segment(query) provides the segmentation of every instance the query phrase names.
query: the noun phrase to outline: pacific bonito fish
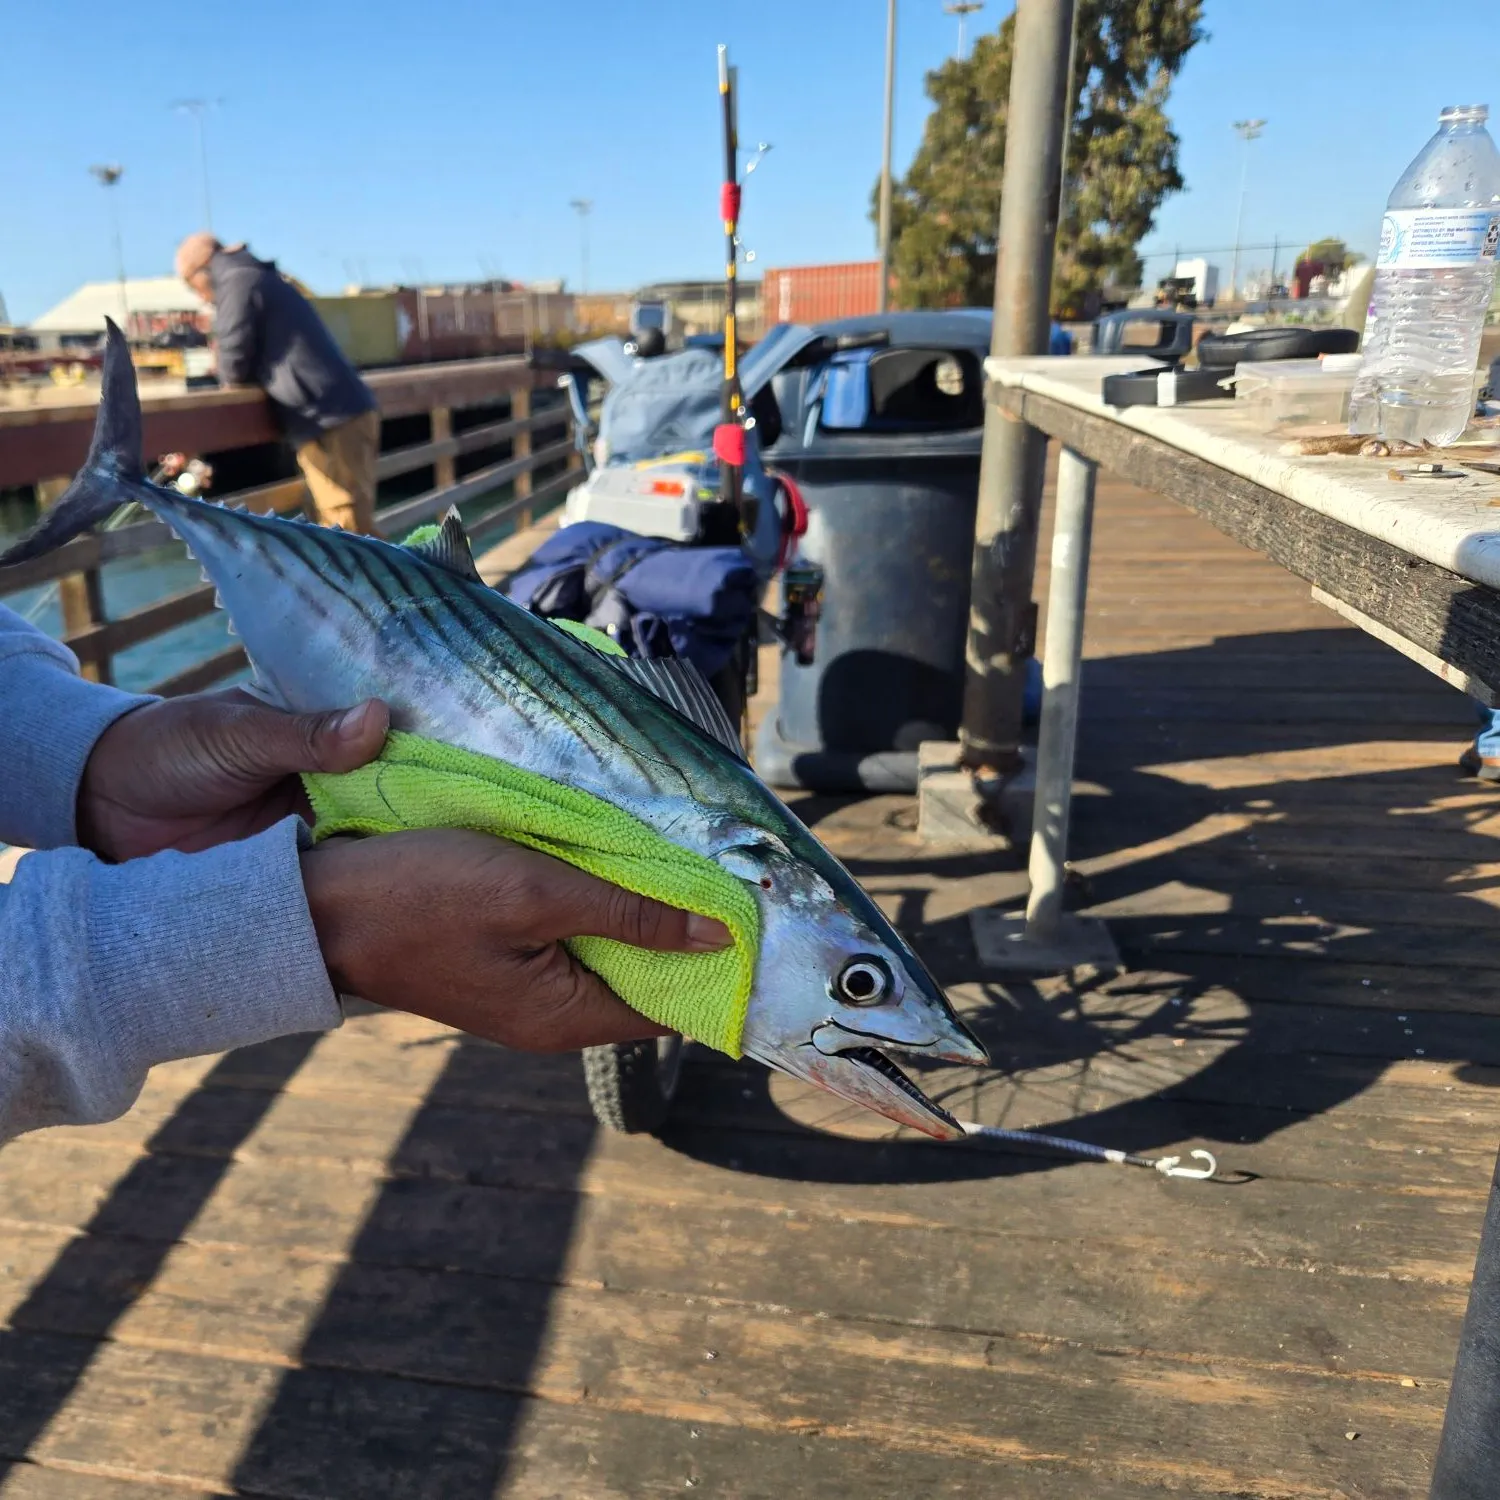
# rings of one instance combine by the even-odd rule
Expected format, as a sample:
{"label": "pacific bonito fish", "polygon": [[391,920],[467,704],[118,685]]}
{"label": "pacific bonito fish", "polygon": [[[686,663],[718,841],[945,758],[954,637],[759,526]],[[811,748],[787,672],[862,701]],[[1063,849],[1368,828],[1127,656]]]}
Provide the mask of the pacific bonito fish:
{"label": "pacific bonito fish", "polygon": [[412,549],[336,529],[227,509],[150,484],[142,468],[140,407],[127,345],[110,323],[100,406],[90,454],[66,495],[0,563],[32,558],[74,537],[128,501],[136,501],[172,529],[203,566],[249,655],[261,697],[289,711],[315,711],[375,697],[388,703],[395,727],[499,759],[592,793],[632,813],[664,837],[713,860],[752,887],[760,908],[761,940],[743,1041],[748,1055],[940,1139],[963,1135],[956,1121],[905,1078],[884,1052],[978,1065],[987,1054],[954,1013],[929,971],[854,879],[747,765],[735,732],[700,676],[685,663],[625,661],[605,656],[482,583],[455,514],[434,543]]}

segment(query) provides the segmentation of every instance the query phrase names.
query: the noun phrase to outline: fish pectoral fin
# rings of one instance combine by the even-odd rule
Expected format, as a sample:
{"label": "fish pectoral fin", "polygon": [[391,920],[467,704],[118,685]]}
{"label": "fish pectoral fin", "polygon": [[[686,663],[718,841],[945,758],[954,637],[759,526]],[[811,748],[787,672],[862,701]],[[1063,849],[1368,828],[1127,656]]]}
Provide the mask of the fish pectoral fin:
{"label": "fish pectoral fin", "polygon": [[604,658],[625,676],[656,696],[748,765],[739,732],[701,671],[689,661],[678,658],[628,658],[611,656]]}
{"label": "fish pectoral fin", "polygon": [[436,533],[418,541],[408,541],[405,545],[410,552],[456,576],[477,584],[485,583],[475,564],[469,540],[456,507],[450,507]]}

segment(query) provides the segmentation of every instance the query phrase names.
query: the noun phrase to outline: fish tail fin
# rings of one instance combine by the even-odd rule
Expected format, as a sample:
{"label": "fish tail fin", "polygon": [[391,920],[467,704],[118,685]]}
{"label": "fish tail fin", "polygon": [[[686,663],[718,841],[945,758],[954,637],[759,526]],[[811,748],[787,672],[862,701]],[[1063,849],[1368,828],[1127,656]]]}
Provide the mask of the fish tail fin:
{"label": "fish tail fin", "polygon": [[0,566],[36,558],[64,544],[102,520],[134,496],[129,491],[144,483],[141,411],[133,366],[124,336],[113,321],[108,318],[101,393],[94,432],[87,458],[64,494],[21,539],[0,555]]}

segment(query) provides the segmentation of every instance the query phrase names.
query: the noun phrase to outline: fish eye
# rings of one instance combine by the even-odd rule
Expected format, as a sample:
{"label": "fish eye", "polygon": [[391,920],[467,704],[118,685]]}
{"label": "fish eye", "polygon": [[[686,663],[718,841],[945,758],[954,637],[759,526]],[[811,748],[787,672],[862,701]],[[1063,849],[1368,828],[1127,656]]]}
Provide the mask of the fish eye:
{"label": "fish eye", "polygon": [[891,975],[885,963],[878,958],[870,956],[853,959],[838,974],[835,986],[838,998],[852,1005],[873,1005],[884,999],[891,990]]}

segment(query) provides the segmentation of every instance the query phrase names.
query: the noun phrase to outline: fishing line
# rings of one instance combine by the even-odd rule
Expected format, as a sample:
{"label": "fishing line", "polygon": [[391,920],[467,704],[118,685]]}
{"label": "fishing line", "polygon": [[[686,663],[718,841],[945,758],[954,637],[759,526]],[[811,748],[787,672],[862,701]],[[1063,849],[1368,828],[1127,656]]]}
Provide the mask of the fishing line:
{"label": "fishing line", "polygon": [[1212,1180],[1219,1170],[1215,1156],[1207,1150],[1193,1149],[1188,1156],[1207,1164],[1203,1166],[1184,1166],[1180,1155],[1153,1158],[1063,1137],[1032,1131],[1008,1129],[959,1120],[958,1124],[969,1138],[1032,1146],[1064,1155],[1112,1164],[1151,1169],[1166,1177],[1196,1180]]}

